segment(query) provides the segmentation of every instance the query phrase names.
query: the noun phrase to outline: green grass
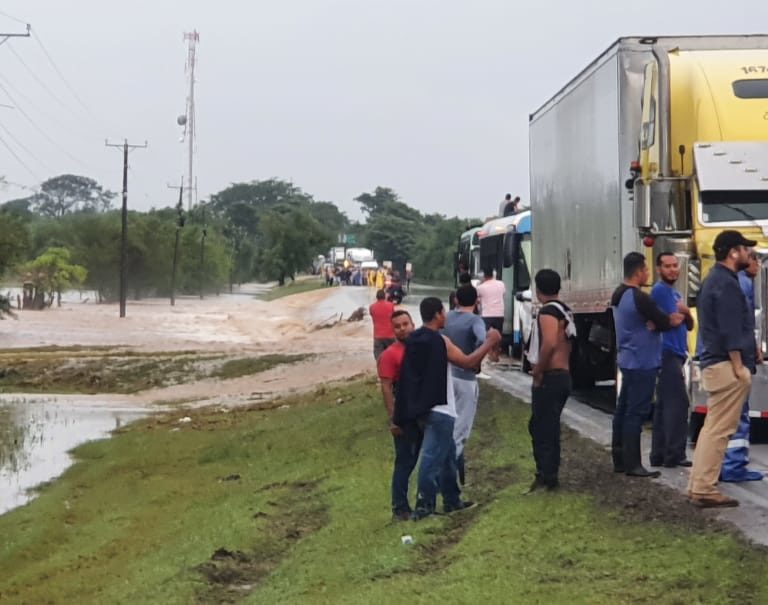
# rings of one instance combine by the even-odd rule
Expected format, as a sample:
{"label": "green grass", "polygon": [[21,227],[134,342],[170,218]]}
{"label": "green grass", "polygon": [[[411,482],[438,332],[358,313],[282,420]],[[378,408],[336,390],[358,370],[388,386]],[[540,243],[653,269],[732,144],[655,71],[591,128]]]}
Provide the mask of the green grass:
{"label": "green grass", "polygon": [[[484,387],[476,429],[468,449],[470,486],[466,494],[482,503],[471,511],[414,523],[390,523],[388,486],[392,449],[376,384],[366,380],[272,403],[267,407],[228,412],[187,411],[193,422],[177,423],[179,415],[154,418],[123,430],[112,439],[90,443],[75,450],[79,461],[29,505],[0,517],[0,603],[176,603],[236,601],[246,603],[517,603],[569,604],[670,603],[766,603],[768,594],[763,581],[767,555],[703,519],[701,511],[689,509],[698,522],[633,521],[635,501],[606,505],[598,496],[569,485],[560,493],[522,496],[532,471],[526,425],[528,409],[505,394]],[[601,456],[606,486],[623,485],[609,471],[605,453],[568,433],[565,446],[587,465],[589,456]],[[669,507],[679,506],[680,496],[668,492]],[[408,532],[416,543],[405,547],[399,538]]]}
{"label": "green grass", "polygon": [[288,296],[320,289],[324,287],[324,282],[322,278],[318,276],[288,283],[283,286],[276,286],[258,297],[268,301],[273,301]]}

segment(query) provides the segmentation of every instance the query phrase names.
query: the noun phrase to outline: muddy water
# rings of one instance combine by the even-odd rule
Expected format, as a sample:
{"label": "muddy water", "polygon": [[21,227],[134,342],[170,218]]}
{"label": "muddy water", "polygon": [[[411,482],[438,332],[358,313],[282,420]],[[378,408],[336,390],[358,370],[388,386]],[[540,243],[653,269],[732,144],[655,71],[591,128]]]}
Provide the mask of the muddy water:
{"label": "muddy water", "polygon": [[60,475],[73,461],[68,451],[84,442],[109,436],[110,431],[147,414],[145,409],[92,401],[87,404],[78,403],[69,398],[59,398],[54,396],[4,395],[0,397],[0,514],[26,503],[35,496],[29,489]]}
{"label": "muddy water", "polygon": [[[367,308],[375,299],[375,290],[367,287],[343,286],[333,288],[333,292],[321,302],[314,306],[310,311],[311,321],[323,321],[342,314],[346,317],[357,308],[361,306]],[[417,284],[412,284],[410,292],[403,301],[401,307],[409,311],[419,325],[419,304],[422,299],[428,296],[434,296],[440,298],[447,307],[450,288],[443,286],[433,286]]]}

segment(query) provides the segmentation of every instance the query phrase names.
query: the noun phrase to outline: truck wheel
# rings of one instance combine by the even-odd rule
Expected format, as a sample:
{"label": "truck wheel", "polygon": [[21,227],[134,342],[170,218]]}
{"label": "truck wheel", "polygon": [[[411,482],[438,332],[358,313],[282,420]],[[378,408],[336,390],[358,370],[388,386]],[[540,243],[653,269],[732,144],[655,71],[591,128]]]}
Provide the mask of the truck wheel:
{"label": "truck wheel", "polygon": [[593,388],[595,385],[595,379],[594,372],[585,349],[586,345],[581,340],[574,344],[571,356],[571,376],[574,389],[584,390]]}

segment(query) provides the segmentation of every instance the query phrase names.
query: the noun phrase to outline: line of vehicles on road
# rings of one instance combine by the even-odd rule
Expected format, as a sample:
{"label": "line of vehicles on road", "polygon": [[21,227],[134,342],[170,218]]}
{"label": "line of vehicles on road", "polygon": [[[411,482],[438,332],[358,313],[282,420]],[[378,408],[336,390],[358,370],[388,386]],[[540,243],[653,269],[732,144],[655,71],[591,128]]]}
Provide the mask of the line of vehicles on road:
{"label": "line of vehicles on road", "polygon": [[[622,259],[629,251],[644,251],[649,267],[655,268],[655,256],[662,251],[671,251],[678,257],[682,272],[676,286],[694,312],[701,282],[715,262],[711,243],[722,229],[738,229],[747,237],[758,241],[757,251],[763,267],[755,282],[757,339],[764,353],[768,352],[768,134],[768,35],[736,36],[628,37],[619,39],[529,117],[530,209],[514,216],[526,216],[527,226],[503,216],[462,233],[456,259],[478,277],[485,266],[492,266],[506,283],[510,297],[504,335],[510,343],[525,341],[530,324],[530,277],[541,267],[556,269],[562,277],[561,299],[573,308],[579,333],[572,360],[573,385],[584,389],[617,377],[615,334],[609,297],[622,279]],[[768,368],[761,366],[755,377],[750,401],[753,417],[768,418]],[[706,413],[705,395],[699,387],[694,331],[690,336],[691,361],[688,371],[694,418]]]}

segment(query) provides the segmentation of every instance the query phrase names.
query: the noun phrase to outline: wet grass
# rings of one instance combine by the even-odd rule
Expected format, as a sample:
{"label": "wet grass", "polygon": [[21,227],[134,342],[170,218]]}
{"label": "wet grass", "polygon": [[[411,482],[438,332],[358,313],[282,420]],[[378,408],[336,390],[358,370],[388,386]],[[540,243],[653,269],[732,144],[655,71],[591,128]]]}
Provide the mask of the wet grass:
{"label": "wet grass", "polygon": [[[768,558],[763,550],[747,545],[701,511],[688,507],[679,495],[647,482],[633,489],[609,472],[605,452],[566,431],[562,492],[524,496],[532,470],[526,426],[528,407],[484,385],[475,432],[468,447],[468,496],[481,504],[470,511],[414,523],[394,524],[389,520],[388,491],[392,446],[375,383],[369,380],[226,413],[204,410],[160,416],[122,429],[112,440],[89,443],[75,450],[80,461],[29,505],[0,517],[0,602],[157,603],[544,603],[548,604],[693,603],[766,603],[768,595],[762,579]],[[637,515],[636,505],[662,508],[658,515]],[[413,546],[400,544],[403,534],[413,535]],[[638,500],[638,490],[657,494]],[[190,415],[191,422],[179,423],[181,415]]]}
{"label": "wet grass", "polygon": [[305,354],[295,354],[291,355],[279,354],[269,354],[264,356],[235,359],[224,362],[222,365],[211,372],[210,376],[223,379],[230,379],[265,371],[279,365],[296,363],[304,360],[312,356]]}
{"label": "wet grass", "polygon": [[303,279],[288,283],[283,286],[276,286],[258,297],[267,301],[273,301],[290,295],[308,292],[319,289],[324,288],[324,282],[319,276],[315,278]]}
{"label": "wet grass", "polygon": [[44,348],[0,353],[0,392],[41,393],[132,393],[148,389],[208,378],[230,379],[264,371],[281,364],[289,364],[305,359],[307,355],[268,355],[234,359],[223,354],[204,354],[194,351],[147,353],[128,350],[103,349],[58,349]]}

